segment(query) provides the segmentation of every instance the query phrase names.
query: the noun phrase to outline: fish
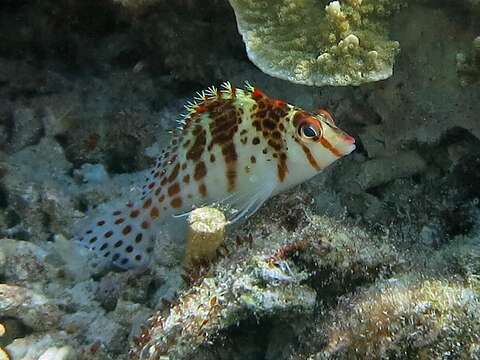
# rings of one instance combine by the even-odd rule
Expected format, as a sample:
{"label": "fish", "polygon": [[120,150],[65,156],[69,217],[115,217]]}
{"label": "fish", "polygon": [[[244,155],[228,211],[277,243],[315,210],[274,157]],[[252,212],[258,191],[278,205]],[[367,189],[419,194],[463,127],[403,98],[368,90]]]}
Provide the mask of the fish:
{"label": "fish", "polygon": [[243,89],[234,87],[228,81],[218,87],[211,87],[197,94],[194,101],[186,105],[187,113],[181,118],[179,127],[173,132],[171,141],[155,161],[146,178],[140,199],[128,202],[125,206],[106,213],[83,226],[81,231],[74,236],[74,241],[116,267],[127,269],[148,266],[154,247],[154,241],[164,226],[175,218],[180,218],[198,207],[215,204],[233,209],[229,214],[229,224],[245,219],[254,214],[268,199],[313,177],[335,161],[351,153],[355,148],[355,139],[336,126],[332,114],[324,109],[312,113],[278,99],[271,98],[259,89],[247,83]]}

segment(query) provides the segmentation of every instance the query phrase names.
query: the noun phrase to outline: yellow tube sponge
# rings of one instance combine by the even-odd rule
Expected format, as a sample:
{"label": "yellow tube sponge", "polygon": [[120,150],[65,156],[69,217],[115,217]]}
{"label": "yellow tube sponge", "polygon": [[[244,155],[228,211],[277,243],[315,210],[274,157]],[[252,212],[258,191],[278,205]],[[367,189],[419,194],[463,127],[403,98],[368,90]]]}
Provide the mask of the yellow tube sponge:
{"label": "yellow tube sponge", "polygon": [[360,84],[385,79],[392,75],[395,55],[399,48],[398,42],[389,40],[386,27],[388,18],[406,2],[397,0],[352,0],[332,1],[322,7],[321,2],[313,0],[229,0],[235,11],[239,31],[243,37],[250,60],[264,72],[272,76],[302,84],[318,86],[329,85],[339,86]]}
{"label": "yellow tube sponge", "polygon": [[185,263],[190,266],[192,262],[204,261],[208,261],[214,258],[219,247],[223,244],[225,227],[227,223],[225,216],[221,211],[213,208],[203,207],[205,208],[197,208],[191,212],[187,220],[188,227]]}

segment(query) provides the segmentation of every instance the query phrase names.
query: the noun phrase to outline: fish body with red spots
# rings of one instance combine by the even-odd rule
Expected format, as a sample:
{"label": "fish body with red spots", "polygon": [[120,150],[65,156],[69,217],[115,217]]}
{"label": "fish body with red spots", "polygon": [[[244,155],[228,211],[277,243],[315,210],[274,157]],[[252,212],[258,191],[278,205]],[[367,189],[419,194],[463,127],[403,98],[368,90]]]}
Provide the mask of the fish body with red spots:
{"label": "fish body with red spots", "polygon": [[248,85],[245,90],[231,87],[230,83],[224,83],[221,89],[211,88],[199,95],[196,103],[189,104],[181,127],[173,136],[170,144],[157,159],[146,180],[141,199],[94,221],[75,237],[78,242],[114,264],[124,268],[144,266],[148,263],[149,254],[153,249],[153,241],[163,226],[174,217],[179,217],[197,207],[213,204],[223,207],[229,212],[231,222],[250,216],[270,197],[309,179],[336,160],[355,150],[354,139],[336,126],[330,114],[323,110],[314,115],[280,100],[271,99],[258,89]]}

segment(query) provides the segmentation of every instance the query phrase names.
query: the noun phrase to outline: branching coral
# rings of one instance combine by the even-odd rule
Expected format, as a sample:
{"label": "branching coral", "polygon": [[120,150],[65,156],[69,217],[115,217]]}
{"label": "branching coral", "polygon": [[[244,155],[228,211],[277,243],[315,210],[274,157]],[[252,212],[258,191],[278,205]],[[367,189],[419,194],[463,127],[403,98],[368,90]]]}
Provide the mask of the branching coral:
{"label": "branching coral", "polygon": [[236,13],[239,31],[244,39],[249,57],[262,71],[270,75],[298,83],[317,86],[328,85],[357,85],[390,77],[393,71],[394,57],[398,50],[400,44],[387,38],[386,18],[399,9],[404,2],[393,0],[374,1],[370,0],[351,0],[333,1],[323,8],[315,0],[276,0],[272,1],[262,0],[229,0]]}

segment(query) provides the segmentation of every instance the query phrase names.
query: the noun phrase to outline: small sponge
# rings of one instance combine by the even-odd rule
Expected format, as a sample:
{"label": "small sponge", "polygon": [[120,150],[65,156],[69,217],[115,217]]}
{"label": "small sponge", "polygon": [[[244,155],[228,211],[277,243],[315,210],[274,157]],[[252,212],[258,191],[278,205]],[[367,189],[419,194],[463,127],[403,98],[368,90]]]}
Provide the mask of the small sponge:
{"label": "small sponge", "polygon": [[205,207],[193,210],[190,214],[187,221],[188,225],[187,240],[185,262],[186,266],[195,262],[214,259],[217,250],[224,240],[224,230],[227,223],[225,215],[219,210],[212,208]]}

